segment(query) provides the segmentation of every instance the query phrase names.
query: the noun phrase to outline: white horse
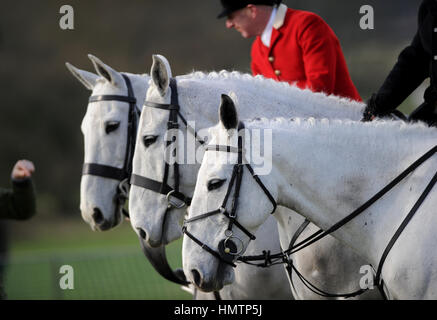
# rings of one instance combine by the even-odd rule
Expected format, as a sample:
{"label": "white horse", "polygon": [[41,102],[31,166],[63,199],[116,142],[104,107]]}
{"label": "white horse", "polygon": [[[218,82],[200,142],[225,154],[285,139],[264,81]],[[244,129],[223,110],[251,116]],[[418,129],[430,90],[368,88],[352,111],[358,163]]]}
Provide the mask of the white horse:
{"label": "white horse", "polygon": [[[263,119],[244,123],[248,131],[272,129],[272,140],[263,142],[272,144],[271,174],[258,177],[277,204],[293,208],[325,231],[369,199],[421,156],[437,145],[437,131],[422,124],[407,124],[397,121],[390,122],[380,121],[365,123],[340,120]],[[398,299],[437,299],[437,255],[434,249],[437,239],[436,226],[437,188],[433,188],[391,249],[383,266],[381,275],[387,296]],[[336,231],[333,236],[343,243],[349,245],[366,261],[376,268],[387,245],[397,229],[435,174],[437,167],[437,158],[435,154],[420,166],[369,208]],[[208,151],[203,159],[189,213],[189,219],[220,207],[227,191],[237,154],[225,152],[221,151]],[[273,206],[266,193],[244,167],[237,212],[237,222],[253,233],[269,216]],[[232,268],[226,265],[217,273],[218,260],[185,236],[183,246],[183,267],[189,277],[195,269],[196,276],[206,282],[214,278],[214,282],[233,283]],[[229,221],[221,214],[187,224],[187,230],[210,248],[217,248],[217,244],[225,238],[224,233]],[[222,105],[220,114],[228,114],[227,118],[222,117],[219,124],[211,130],[212,138],[210,145],[224,144],[234,147],[238,146],[238,136],[236,132],[238,120],[235,108],[232,104]],[[273,215],[279,220],[281,232],[291,232],[288,226],[281,223],[288,217],[282,217],[280,211]],[[242,245],[247,246],[249,239],[239,229],[234,227],[234,234],[242,240]],[[244,144],[243,149],[248,150],[248,144]]]}
{"label": "white horse", "polygon": [[[118,95],[125,97],[129,96],[123,76],[127,76],[131,82],[139,111],[143,108],[143,103],[149,84],[150,77],[146,74],[140,75],[119,72],[110,67],[94,56],[88,55],[98,73],[95,74],[79,69],[67,63],[67,67],[70,71],[87,89],[92,90],[92,97],[107,96],[112,99],[89,103],[81,128],[85,139],[85,163],[93,163],[115,167],[122,169],[125,158],[128,138],[127,127],[129,107],[127,103],[112,98]],[[122,221],[122,215],[116,201],[118,186],[120,181],[115,179],[91,174],[82,175],[81,190],[81,210],[84,220],[90,224],[93,229],[106,230],[115,226]],[[252,268],[241,269],[236,275],[239,279],[235,285],[227,287],[219,293],[221,298],[232,299],[258,299],[266,297],[266,293],[259,291],[251,291],[247,284],[252,282],[254,277],[262,281],[273,271]],[[140,238],[142,250],[156,270],[168,280],[175,280],[174,276],[167,263],[165,254],[164,247],[150,248]],[[259,232],[261,239],[271,238],[272,229],[276,233],[276,222],[271,218]],[[273,288],[267,292],[272,299],[282,299],[291,297],[290,291],[279,288]],[[210,300],[215,298],[214,294],[195,291],[194,295],[195,299],[202,300],[206,299]],[[115,130],[107,130],[111,124]],[[104,218],[95,213],[100,212]],[[276,250],[275,246],[270,250]],[[273,243],[277,239],[273,238]]]}
{"label": "white horse", "polygon": [[[200,132],[217,122],[217,98],[221,92],[232,90],[238,93],[238,97],[244,107],[241,111],[244,116],[262,116],[267,114],[275,116],[314,115],[322,117],[360,119],[364,108],[364,104],[323,94],[300,89],[260,77],[254,77],[237,73],[222,72],[209,74],[197,73],[186,76],[177,77],[178,97],[181,114],[188,120],[192,120],[201,138],[208,138],[209,133],[204,131],[204,137]],[[152,246],[157,246],[171,242],[181,236],[180,223],[185,213],[184,208],[168,208],[168,200],[165,195],[132,184],[130,195],[129,209],[133,228]],[[347,291],[354,287],[358,267],[366,263],[353,252],[331,237],[326,239],[303,255],[297,254],[295,259],[305,275],[311,275],[311,280],[322,285],[325,289],[335,291]],[[169,111],[156,108],[144,107],[140,121],[133,164],[133,173],[162,183],[165,169],[166,136]],[[171,70],[167,60],[161,56],[153,56],[152,77],[146,100],[158,104],[170,104],[172,91],[169,86]],[[186,165],[179,159],[180,192],[189,195],[193,194],[199,163]],[[287,208],[278,208],[291,218],[285,221],[297,231],[305,220]],[[315,299],[319,297],[305,287],[302,283],[295,281],[297,290],[293,291],[295,297],[305,299]],[[330,276],[337,268],[343,268],[344,274],[342,281],[338,281]],[[179,137],[177,148],[183,150],[185,141]],[[265,242],[265,247],[258,246],[259,251],[250,249],[252,255],[254,251],[259,254],[262,249],[270,249]],[[327,261],[334,255],[340,263],[331,264]],[[311,225],[302,233],[305,235],[316,227]],[[175,178],[170,175],[167,184],[173,185]],[[290,238],[286,234],[281,240],[290,242]],[[273,243],[278,249],[280,245]],[[187,136],[193,136],[191,131]],[[180,122],[181,127],[185,126]]]}

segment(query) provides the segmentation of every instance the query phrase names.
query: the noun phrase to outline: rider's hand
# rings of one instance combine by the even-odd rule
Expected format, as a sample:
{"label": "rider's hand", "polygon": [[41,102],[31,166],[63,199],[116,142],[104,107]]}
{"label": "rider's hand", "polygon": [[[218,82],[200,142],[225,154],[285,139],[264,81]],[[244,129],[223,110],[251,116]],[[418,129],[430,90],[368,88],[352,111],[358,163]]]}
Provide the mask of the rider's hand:
{"label": "rider's hand", "polygon": [[366,107],[363,113],[363,117],[361,121],[366,122],[371,121],[375,119],[376,103],[375,104],[376,96],[375,94],[367,101],[366,106]]}
{"label": "rider's hand", "polygon": [[19,160],[15,165],[13,168],[11,175],[12,179],[21,179],[30,178],[35,170],[34,164],[31,161],[27,160]]}

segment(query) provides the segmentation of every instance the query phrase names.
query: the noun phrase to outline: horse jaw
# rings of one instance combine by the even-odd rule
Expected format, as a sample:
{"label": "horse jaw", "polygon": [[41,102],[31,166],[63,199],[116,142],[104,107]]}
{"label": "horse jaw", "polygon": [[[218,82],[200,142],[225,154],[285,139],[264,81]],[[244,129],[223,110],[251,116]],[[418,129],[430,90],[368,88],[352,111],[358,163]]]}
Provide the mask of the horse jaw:
{"label": "horse jaw", "polygon": [[[166,196],[158,195],[155,192],[132,185],[130,192],[129,210],[130,214],[130,220],[132,227],[135,231],[150,247],[154,248],[168,244],[178,239],[182,236],[181,223],[185,212],[185,208],[179,209],[168,209]],[[146,203],[142,201],[145,199]]]}
{"label": "horse jaw", "polygon": [[[235,271],[233,267],[214,258],[207,252],[201,249],[200,247],[187,237],[184,237],[182,254],[183,264],[183,269],[188,281],[189,281],[199,289],[205,292],[221,291],[224,286],[232,284],[235,282]],[[201,277],[197,279],[196,277]]]}
{"label": "horse jaw", "polygon": [[[120,209],[115,205],[114,201],[108,201],[108,199],[113,199],[113,194],[117,184],[117,182],[109,183],[100,177],[85,175],[81,178],[80,199],[80,209],[83,220],[90,225],[93,231],[99,230],[100,231],[105,231],[113,228],[122,222]],[[101,223],[96,223],[95,219],[93,219],[94,210],[98,207],[103,216],[103,219]]]}

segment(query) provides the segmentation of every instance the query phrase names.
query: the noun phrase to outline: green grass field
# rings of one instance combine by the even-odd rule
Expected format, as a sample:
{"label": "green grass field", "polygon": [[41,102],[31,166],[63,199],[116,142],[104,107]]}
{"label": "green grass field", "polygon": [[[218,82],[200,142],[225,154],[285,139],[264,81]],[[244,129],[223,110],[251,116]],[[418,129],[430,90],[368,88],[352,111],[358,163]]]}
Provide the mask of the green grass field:
{"label": "green grass field", "polygon": [[[129,222],[124,221],[122,225],[112,230],[104,232],[93,232],[80,218],[60,220],[49,220],[36,217],[31,220],[22,222],[14,222],[9,224],[10,244],[9,260],[6,271],[5,288],[9,299],[146,299],[172,300],[177,299],[192,299],[191,295],[181,289],[179,285],[174,284],[164,279],[154,270],[141,251],[139,242]],[[60,269],[62,265],[69,265],[73,267],[74,273],[74,290],[61,290],[59,283],[61,278]],[[181,267],[181,240],[167,247],[167,255],[170,264],[173,268]]]}

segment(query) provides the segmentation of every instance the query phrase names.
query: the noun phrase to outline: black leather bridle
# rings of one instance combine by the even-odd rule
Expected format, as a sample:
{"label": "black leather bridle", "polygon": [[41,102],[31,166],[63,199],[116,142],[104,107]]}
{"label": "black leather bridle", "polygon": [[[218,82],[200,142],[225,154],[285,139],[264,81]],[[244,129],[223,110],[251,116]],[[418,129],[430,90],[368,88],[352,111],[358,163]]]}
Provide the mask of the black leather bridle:
{"label": "black leather bridle", "polygon": [[[136,174],[132,174],[130,181],[131,184],[166,196],[168,203],[168,209],[175,208],[181,208],[185,206],[189,206],[191,202],[191,197],[187,196],[179,191],[180,178],[179,169],[179,165],[177,161],[170,165],[167,161],[164,160],[164,171],[162,181],[155,180]],[[204,144],[204,141],[198,138],[197,133],[190,127],[180,111],[180,107],[178,101],[178,93],[176,79],[172,78],[169,85],[171,89],[171,104],[163,104],[146,101],[144,105],[146,107],[160,109],[169,111],[169,118],[167,124],[168,133],[179,129],[178,119],[181,119],[184,124],[192,133],[196,139],[200,144]],[[177,131],[176,134],[168,134],[166,144],[166,148],[177,141]],[[172,188],[168,183],[171,166],[173,169],[174,184]],[[180,203],[173,201],[172,198],[178,199]],[[173,155],[176,158],[177,147]]]}
{"label": "black leather bridle", "polygon": [[[233,267],[237,267],[234,262],[238,257],[242,256],[245,250],[242,240],[235,236],[232,229],[234,225],[250,238],[250,240],[256,240],[255,236],[237,221],[237,208],[243,173],[244,166],[248,169],[252,176],[263,191],[273,206],[272,215],[275,211],[277,206],[276,202],[271,194],[256,174],[250,164],[243,162],[243,137],[238,135],[238,148],[229,146],[217,145],[212,145],[206,146],[206,151],[219,151],[231,153],[237,153],[238,157],[238,162],[234,165],[230,182],[224,199],[219,209],[184,220],[182,231],[186,235],[203,249],[211,254],[219,260]],[[187,230],[188,224],[217,214],[222,214],[229,219],[228,229],[225,232],[225,238],[218,243],[218,252],[208,246]],[[231,208],[229,213],[226,208],[233,188],[234,190]],[[237,240],[241,245],[240,250],[233,240]],[[239,130],[244,129],[244,125],[240,121]]]}
{"label": "black leather bridle", "polygon": [[83,168],[82,175],[91,175],[121,181],[117,186],[116,194],[113,201],[116,203],[116,213],[120,210],[125,216],[129,216],[127,211],[123,207],[128,198],[129,186],[129,181],[132,171],[132,160],[135,147],[137,127],[140,112],[137,106],[137,100],[134,94],[131,82],[129,78],[126,75],[122,74],[124,80],[127,88],[127,96],[117,95],[105,95],[91,96],[89,99],[89,103],[94,103],[104,101],[119,101],[129,103],[127,134],[127,142],[124,163],[122,168],[94,163],[84,163]]}

